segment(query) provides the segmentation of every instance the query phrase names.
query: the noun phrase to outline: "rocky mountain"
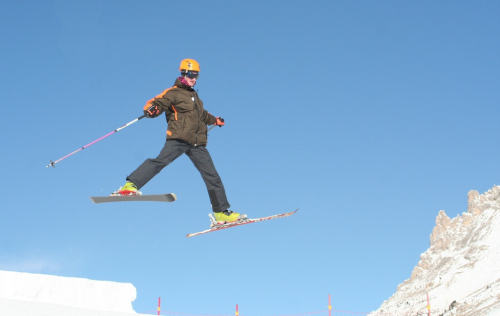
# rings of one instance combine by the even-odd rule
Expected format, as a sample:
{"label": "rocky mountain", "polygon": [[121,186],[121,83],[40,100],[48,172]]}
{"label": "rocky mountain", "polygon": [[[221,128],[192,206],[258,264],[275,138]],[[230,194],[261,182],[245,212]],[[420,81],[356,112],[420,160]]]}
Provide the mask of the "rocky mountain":
{"label": "rocky mountain", "polygon": [[[412,272],[410,278],[399,285],[394,295],[384,302],[377,311],[370,313],[371,316],[388,315],[430,315],[449,316],[453,315],[468,316],[500,316],[500,186],[496,186],[481,195],[476,191],[469,191],[468,196],[468,211],[452,219],[448,217],[444,211],[440,211],[436,219],[436,224],[430,236],[430,248],[420,256],[420,260]],[[430,305],[426,302],[428,296]]]}

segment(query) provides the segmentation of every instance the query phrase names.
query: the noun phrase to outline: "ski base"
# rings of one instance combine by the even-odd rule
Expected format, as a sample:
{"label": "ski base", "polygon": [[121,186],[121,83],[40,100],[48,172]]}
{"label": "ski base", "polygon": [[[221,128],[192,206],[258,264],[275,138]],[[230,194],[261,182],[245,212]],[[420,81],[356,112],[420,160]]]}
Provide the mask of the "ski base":
{"label": "ski base", "polygon": [[140,201],[163,202],[174,202],[177,198],[174,193],[166,193],[168,194],[145,195],[141,195],[109,196],[94,197],[90,197],[93,203],[98,203],[119,202]]}
{"label": "ski base", "polygon": [[228,228],[254,223],[262,221],[280,218],[286,217],[290,216],[294,214],[298,211],[298,209],[294,211],[287,213],[269,216],[255,219],[245,219],[233,222],[231,222],[223,224],[217,224],[213,225],[210,229],[199,232],[189,234],[185,237],[191,237],[216,231],[217,231]]}

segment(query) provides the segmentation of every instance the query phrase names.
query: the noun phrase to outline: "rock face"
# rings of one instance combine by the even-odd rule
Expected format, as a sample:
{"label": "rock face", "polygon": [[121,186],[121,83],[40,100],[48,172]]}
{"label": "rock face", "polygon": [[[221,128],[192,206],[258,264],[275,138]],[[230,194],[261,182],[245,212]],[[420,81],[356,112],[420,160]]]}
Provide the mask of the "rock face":
{"label": "rock face", "polygon": [[496,186],[481,195],[476,191],[469,191],[467,212],[452,219],[448,217],[444,211],[440,211],[436,219],[436,224],[430,236],[430,248],[420,256],[420,260],[412,272],[410,278],[399,285],[395,294],[383,303],[381,307],[369,315],[428,315],[427,296],[429,296],[431,315],[490,316],[500,316],[500,186]]}

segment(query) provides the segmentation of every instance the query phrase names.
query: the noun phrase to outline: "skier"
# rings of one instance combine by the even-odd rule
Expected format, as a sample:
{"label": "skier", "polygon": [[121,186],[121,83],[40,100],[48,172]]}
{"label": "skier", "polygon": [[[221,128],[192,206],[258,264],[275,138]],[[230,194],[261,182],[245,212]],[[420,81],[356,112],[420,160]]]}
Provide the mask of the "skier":
{"label": "skier", "polygon": [[126,184],[111,195],[141,195],[140,189],[164,168],[181,155],[186,154],[200,173],[206,185],[214,214],[215,220],[222,222],[234,222],[247,216],[229,210],[230,205],[227,199],[225,190],[219,174],[216,170],[206,146],[207,142],[207,125],[225,126],[224,120],[220,117],[215,117],[204,109],[203,103],[199,98],[197,92],[193,89],[199,76],[200,68],[199,63],[192,59],[183,59],[180,65],[181,76],[176,79],[173,87],[167,89],[146,103],[144,107],[144,114],[149,118],[155,118],[164,112],[168,125],[166,142],[156,159],[147,159],[134,171],[126,179]]}

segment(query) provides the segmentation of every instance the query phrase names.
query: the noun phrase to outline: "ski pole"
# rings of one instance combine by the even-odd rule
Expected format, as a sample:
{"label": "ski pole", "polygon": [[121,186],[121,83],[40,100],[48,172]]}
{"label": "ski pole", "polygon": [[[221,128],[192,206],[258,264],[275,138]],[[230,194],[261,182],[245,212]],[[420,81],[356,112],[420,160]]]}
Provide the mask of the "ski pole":
{"label": "ski pole", "polygon": [[84,146],[65,156],[55,161],[50,160],[50,164],[49,164],[45,167],[47,167],[51,166],[55,168],[55,164],[72,155],[90,146],[107,137],[117,132],[134,123],[147,116],[143,115],[126,124],[122,126],[92,142]]}
{"label": "ski pole", "polygon": [[[208,129],[207,132],[207,133],[215,127],[217,126],[222,127],[221,125],[214,125]],[[222,122],[224,122],[224,121],[221,117]]]}
{"label": "ski pole", "polygon": [[207,132],[207,133],[215,127],[217,126],[221,127],[223,126],[218,125],[214,125],[208,129]]}

